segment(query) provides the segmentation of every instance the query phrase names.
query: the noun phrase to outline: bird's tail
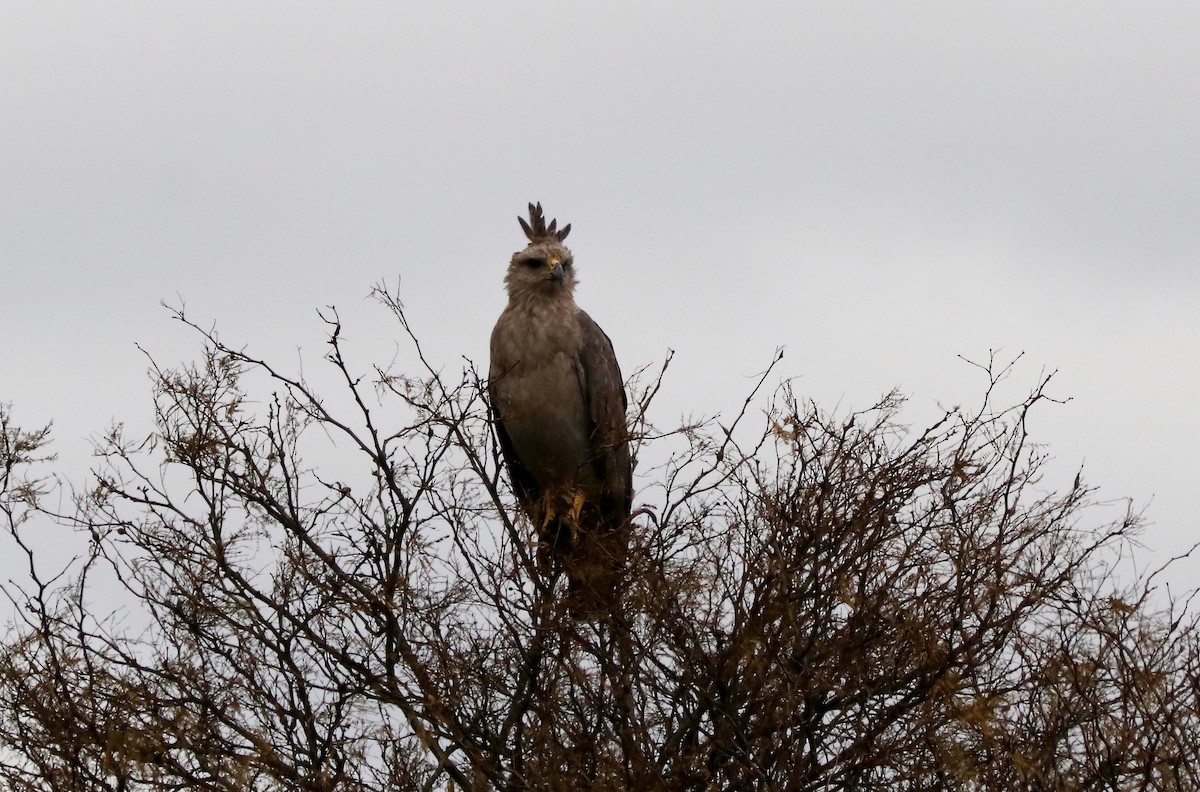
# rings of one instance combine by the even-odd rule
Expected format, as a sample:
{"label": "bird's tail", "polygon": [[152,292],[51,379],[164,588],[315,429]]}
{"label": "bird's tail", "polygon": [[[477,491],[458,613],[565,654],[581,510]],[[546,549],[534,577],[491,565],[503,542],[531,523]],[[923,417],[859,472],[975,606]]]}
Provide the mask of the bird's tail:
{"label": "bird's tail", "polygon": [[571,540],[562,556],[563,565],[568,578],[568,587],[565,603],[569,613],[576,618],[589,621],[601,620],[617,612],[622,591],[629,545],[629,532],[627,520],[617,525],[603,525],[591,530],[577,530],[572,533]]}

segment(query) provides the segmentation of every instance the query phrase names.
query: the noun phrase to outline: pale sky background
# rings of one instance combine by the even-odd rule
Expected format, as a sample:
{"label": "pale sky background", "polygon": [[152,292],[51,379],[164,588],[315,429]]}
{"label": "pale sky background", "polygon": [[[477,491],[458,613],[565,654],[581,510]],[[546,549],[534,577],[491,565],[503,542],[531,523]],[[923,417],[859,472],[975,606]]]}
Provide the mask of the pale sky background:
{"label": "pale sky background", "polygon": [[[984,383],[957,355],[983,360],[991,347],[1026,355],[1013,378],[1013,395],[1032,386],[1043,369],[1060,371],[1050,392],[1074,401],[1041,410],[1033,430],[1056,457],[1057,486],[1068,486],[1078,464],[1107,497],[1148,505],[1147,563],[1200,541],[1196,495],[1200,376],[1200,4],[1189,2],[554,3],[0,2],[0,397],[26,427],[53,420],[62,471],[86,470],[88,439],[116,420],[147,430],[151,395],[138,342],[166,366],[197,357],[198,339],[170,321],[159,301],[185,301],[191,314],[256,353],[312,371],[325,350],[317,308],[336,304],[363,363],[395,356],[398,330],[366,295],[375,282],[400,280],[403,299],[433,358],[456,372],[462,355],[485,364],[490,328],[504,305],[503,268],[524,242],[515,219],[531,199],[574,228],[570,239],[582,282],[576,298],[610,334],[626,373],[678,350],[658,414],[732,412],[777,345],[787,347],[780,374],[797,377],[797,391],[830,409],[864,407],[895,385],[911,396],[914,423],[939,404],[974,403]],[[1190,585],[1196,562],[1172,576]]]}

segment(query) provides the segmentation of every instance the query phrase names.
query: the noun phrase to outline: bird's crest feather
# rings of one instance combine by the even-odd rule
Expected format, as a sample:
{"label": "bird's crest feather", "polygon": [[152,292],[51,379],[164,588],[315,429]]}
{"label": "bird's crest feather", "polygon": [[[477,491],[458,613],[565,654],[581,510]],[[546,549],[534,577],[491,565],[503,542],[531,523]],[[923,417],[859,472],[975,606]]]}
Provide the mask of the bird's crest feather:
{"label": "bird's crest feather", "polygon": [[571,228],[569,223],[563,226],[562,230],[557,230],[557,219],[552,219],[547,227],[542,208],[539,201],[535,206],[534,202],[529,204],[529,222],[518,216],[518,221],[531,243],[551,239],[561,242],[567,237]]}

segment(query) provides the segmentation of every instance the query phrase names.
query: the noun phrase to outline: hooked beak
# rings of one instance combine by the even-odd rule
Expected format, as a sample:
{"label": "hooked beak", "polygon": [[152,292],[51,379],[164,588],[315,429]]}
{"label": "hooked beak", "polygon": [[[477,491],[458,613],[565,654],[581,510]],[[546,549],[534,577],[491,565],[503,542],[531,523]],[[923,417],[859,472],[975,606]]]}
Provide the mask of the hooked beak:
{"label": "hooked beak", "polygon": [[564,278],[564,271],[560,262],[552,259],[549,263],[552,265],[551,277],[553,277],[557,282],[562,283]]}

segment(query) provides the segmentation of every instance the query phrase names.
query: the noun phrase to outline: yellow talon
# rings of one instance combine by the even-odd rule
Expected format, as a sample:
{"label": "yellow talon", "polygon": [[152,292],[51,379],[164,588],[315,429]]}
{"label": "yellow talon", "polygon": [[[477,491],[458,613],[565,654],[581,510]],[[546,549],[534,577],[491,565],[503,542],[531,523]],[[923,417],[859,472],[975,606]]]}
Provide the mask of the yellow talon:
{"label": "yellow talon", "polygon": [[586,498],[582,492],[576,492],[572,504],[570,511],[572,522],[578,524],[579,517]]}
{"label": "yellow talon", "polygon": [[554,507],[553,503],[546,503],[544,513],[540,530],[544,531],[554,522],[556,509]]}

